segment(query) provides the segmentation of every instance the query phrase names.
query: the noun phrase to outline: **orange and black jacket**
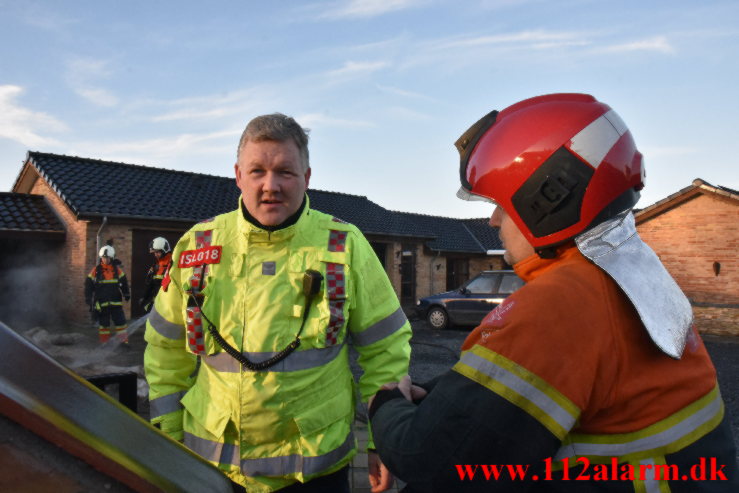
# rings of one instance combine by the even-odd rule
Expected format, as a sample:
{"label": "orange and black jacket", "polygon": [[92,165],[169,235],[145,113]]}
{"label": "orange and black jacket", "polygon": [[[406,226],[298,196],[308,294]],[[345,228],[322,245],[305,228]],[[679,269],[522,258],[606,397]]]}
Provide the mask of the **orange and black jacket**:
{"label": "orange and black jacket", "polygon": [[156,296],[161,286],[163,280],[172,261],[172,255],[170,251],[155,262],[147,273],[145,291],[142,299],[144,305],[152,301]]}
{"label": "orange and black jacket", "polygon": [[130,299],[130,293],[127,279],[124,273],[117,263],[113,264],[106,264],[99,263],[91,271],[85,280],[85,300],[88,305],[97,304],[96,308],[102,308],[108,306],[122,306],[122,298]]}
{"label": "orange and black jacket", "polygon": [[[632,305],[617,285],[574,247],[561,249],[556,259],[528,258],[513,267],[527,283],[489,314],[464,342],[460,361],[428,387],[428,396],[413,404],[396,391],[379,391],[369,411],[375,444],[385,465],[408,485],[408,492],[487,491],[727,491],[739,491],[734,444],[712,361],[694,328],[680,361],[663,354],[652,342]],[[500,479],[486,478],[482,466],[503,465],[527,467],[526,479],[512,479],[505,468]],[[703,463],[709,478],[712,457],[719,472],[715,480],[691,481],[690,469]],[[651,480],[656,467],[670,468],[670,479]],[[467,466],[477,473],[470,481]],[[639,480],[644,465],[646,482]],[[627,472],[636,471],[633,481]]]}

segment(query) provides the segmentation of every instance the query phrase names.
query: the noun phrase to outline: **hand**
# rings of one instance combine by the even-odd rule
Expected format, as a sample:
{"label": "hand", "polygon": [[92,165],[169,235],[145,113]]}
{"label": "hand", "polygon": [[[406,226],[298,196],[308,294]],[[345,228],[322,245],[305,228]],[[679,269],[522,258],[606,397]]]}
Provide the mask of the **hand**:
{"label": "hand", "polygon": [[131,298],[130,295],[128,295],[124,296],[125,300],[125,301],[129,302],[127,301],[130,301]]}
{"label": "hand", "polygon": [[[412,402],[421,399],[427,395],[427,391],[421,387],[412,384],[409,375],[405,375],[399,382],[395,382],[384,384],[379,390],[391,390],[398,388],[403,395],[407,400]],[[368,401],[368,408],[371,406],[375,396],[373,395]]]}
{"label": "hand", "polygon": [[372,493],[379,493],[385,491],[391,487],[394,482],[394,478],[392,474],[382,462],[378,454],[375,452],[368,451],[368,475]]}

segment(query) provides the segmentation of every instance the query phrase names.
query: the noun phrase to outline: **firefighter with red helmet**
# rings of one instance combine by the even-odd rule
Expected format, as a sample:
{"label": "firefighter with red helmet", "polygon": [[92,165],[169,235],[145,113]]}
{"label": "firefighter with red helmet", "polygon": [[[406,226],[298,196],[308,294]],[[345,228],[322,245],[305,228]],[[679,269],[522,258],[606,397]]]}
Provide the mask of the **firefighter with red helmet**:
{"label": "firefighter with red helmet", "polygon": [[128,282],[124,272],[120,267],[120,261],[115,258],[115,249],[109,245],[104,245],[99,252],[99,262],[91,271],[85,280],[85,300],[98,324],[99,341],[103,343],[108,341],[112,334],[109,326],[112,319],[115,335],[123,342],[127,342],[127,324],[125,315],[123,311],[123,297],[126,301],[130,300],[130,294]]}
{"label": "firefighter with red helmet", "polygon": [[489,224],[499,229],[507,260],[527,284],[494,309],[464,341],[460,362],[434,382],[416,387],[406,378],[379,391],[369,408],[376,448],[389,470],[408,483],[407,491],[739,491],[734,444],[713,364],[693,324],[690,303],[651,249],[637,235],[632,209],[644,184],[644,166],[629,129],[609,106],[586,94],[552,94],[528,99],[484,116],[455,143],[461,155],[461,198],[485,200],[497,205]]}
{"label": "firefighter with red helmet", "polygon": [[155,256],[155,263],[147,270],[144,295],[139,300],[139,304],[146,313],[149,313],[153,305],[154,299],[159,291],[163,280],[172,262],[171,248],[169,243],[164,237],[156,237],[149,243],[149,252]]}

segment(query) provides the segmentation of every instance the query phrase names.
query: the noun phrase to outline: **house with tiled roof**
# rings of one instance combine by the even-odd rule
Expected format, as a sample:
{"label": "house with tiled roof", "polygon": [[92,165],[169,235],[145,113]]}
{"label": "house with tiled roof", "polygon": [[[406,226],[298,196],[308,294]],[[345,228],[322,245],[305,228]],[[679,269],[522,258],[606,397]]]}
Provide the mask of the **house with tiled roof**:
{"label": "house with tiled roof", "polygon": [[[11,192],[0,196],[0,257],[25,268],[24,275],[11,279],[2,273],[2,285],[11,287],[14,310],[25,323],[38,319],[44,323],[67,322],[85,324],[88,316],[83,297],[83,279],[96,262],[98,249],[105,244],[113,245],[132,286],[132,300],[138,299],[143,292],[145,274],[152,260],[147,248],[152,237],[163,236],[173,243],[196,222],[235,209],[240,193],[233,178],[48,153],[29,152]],[[503,263],[497,236],[484,220],[443,218],[387,210],[363,196],[308,189],[311,207],[356,225],[373,246],[404,306],[413,306],[416,298],[456,287],[481,270],[501,268]],[[43,290],[38,285],[32,267],[33,262],[45,264]],[[142,313],[135,302],[126,307],[131,318]],[[36,245],[43,240],[43,256]]]}
{"label": "house with tiled roof", "polygon": [[670,273],[688,297],[693,307],[696,328],[702,332],[739,335],[739,229],[739,192],[731,188],[713,185],[701,179],[695,179],[692,184],[635,213],[638,233],[658,255]]}

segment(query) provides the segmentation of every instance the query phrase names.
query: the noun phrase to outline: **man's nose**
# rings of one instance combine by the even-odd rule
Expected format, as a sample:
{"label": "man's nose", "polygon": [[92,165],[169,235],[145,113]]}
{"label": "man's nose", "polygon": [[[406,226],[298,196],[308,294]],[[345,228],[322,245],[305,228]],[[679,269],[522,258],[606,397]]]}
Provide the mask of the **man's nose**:
{"label": "man's nose", "polygon": [[265,175],[262,187],[263,191],[274,192],[279,191],[280,189],[279,181],[279,177],[277,173],[267,172]]}
{"label": "man's nose", "polygon": [[500,206],[496,206],[493,212],[489,221],[489,225],[492,227],[499,227],[501,226],[502,214],[502,210]]}

